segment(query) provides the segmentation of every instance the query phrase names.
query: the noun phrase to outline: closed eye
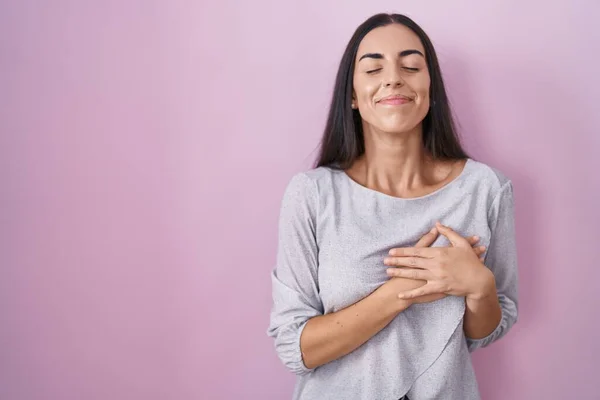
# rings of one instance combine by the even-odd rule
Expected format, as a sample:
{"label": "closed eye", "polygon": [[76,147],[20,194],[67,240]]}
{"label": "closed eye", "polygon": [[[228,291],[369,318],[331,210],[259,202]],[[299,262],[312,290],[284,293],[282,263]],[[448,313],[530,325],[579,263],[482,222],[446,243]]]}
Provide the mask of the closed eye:
{"label": "closed eye", "polygon": [[[404,69],[411,72],[418,72],[419,70],[419,68],[405,67],[402,68]],[[378,72],[382,70],[382,68],[377,68],[379,69],[375,69],[366,71],[367,74],[373,74]]]}

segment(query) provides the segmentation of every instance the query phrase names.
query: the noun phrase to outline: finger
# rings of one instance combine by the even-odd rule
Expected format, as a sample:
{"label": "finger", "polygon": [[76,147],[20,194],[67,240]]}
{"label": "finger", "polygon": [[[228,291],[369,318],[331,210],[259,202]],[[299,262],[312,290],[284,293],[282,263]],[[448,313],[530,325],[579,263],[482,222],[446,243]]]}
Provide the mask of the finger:
{"label": "finger", "polygon": [[439,235],[438,229],[434,228],[426,234],[419,240],[415,246],[416,247],[428,247],[432,245]]}
{"label": "finger", "polygon": [[409,257],[433,258],[439,255],[440,251],[440,248],[433,248],[429,247],[425,248],[415,247],[407,247],[403,248],[396,248],[389,250],[389,256]]}
{"label": "finger", "polygon": [[472,236],[468,238],[467,239],[467,240],[471,246],[473,246],[477,244],[479,242],[480,238],[477,236]]}
{"label": "finger", "polygon": [[485,254],[486,247],[484,246],[477,246],[479,247],[475,247],[474,250],[477,256],[481,256],[484,252]]}
{"label": "finger", "polygon": [[447,297],[447,295],[442,293],[437,293],[435,294],[423,296],[416,298],[411,301],[412,304],[420,304],[427,303],[439,300],[443,298]]}
{"label": "finger", "polygon": [[421,280],[426,281],[434,278],[433,274],[429,271],[420,269],[412,268],[387,268],[387,275],[391,277],[404,278],[416,280]]}
{"label": "finger", "polygon": [[432,260],[424,258],[416,257],[386,257],[384,260],[384,264],[388,266],[397,267],[406,267],[422,269],[428,269],[432,268],[435,264]]}
{"label": "finger", "polygon": [[441,234],[448,238],[454,247],[462,247],[471,246],[467,240],[450,228],[441,224],[437,221],[436,226]]}
{"label": "finger", "polygon": [[436,286],[429,283],[419,288],[400,293],[397,297],[400,299],[412,299],[423,296],[439,293],[441,293],[436,287]]}

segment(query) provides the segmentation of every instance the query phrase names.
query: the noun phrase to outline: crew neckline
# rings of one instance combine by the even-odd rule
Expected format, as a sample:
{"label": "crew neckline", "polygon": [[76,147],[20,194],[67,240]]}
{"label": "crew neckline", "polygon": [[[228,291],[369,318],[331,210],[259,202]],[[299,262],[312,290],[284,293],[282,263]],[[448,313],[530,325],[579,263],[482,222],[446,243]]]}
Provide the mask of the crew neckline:
{"label": "crew neckline", "polygon": [[465,176],[473,161],[471,158],[467,158],[462,170],[457,176],[443,186],[430,193],[421,196],[404,198],[390,195],[367,187],[360,184],[353,179],[343,170],[339,170],[345,179],[353,186],[359,190],[368,194],[401,202],[414,201],[422,200],[436,195],[457,184]]}

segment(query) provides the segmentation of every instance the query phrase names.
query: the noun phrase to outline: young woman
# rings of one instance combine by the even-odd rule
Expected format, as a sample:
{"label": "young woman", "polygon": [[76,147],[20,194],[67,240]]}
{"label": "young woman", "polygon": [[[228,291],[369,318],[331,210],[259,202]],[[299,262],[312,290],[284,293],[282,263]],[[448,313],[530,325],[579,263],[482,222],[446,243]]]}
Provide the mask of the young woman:
{"label": "young woman", "polygon": [[321,149],[315,168],[293,176],[285,191],[280,214],[277,264],[272,273],[273,305],[268,333],[275,339],[275,348],[283,363],[299,376],[293,398],[299,400],[349,400],[424,399],[465,400],[480,398],[469,352],[502,338],[517,320],[517,266],[511,181],[497,170],[468,157],[459,142],[434,48],[426,33],[408,17],[396,14],[378,14],[365,21],[354,33],[341,60]]}

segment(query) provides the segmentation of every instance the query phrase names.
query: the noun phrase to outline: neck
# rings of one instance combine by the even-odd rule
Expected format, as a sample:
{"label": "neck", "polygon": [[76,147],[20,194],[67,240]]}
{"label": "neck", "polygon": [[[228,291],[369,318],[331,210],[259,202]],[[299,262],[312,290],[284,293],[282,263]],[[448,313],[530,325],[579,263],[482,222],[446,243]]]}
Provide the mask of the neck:
{"label": "neck", "polygon": [[377,130],[368,125],[363,127],[365,146],[365,154],[356,161],[356,175],[366,186],[376,188],[388,193],[401,195],[409,193],[416,189],[425,185],[431,173],[432,163],[422,143],[422,127],[420,124],[411,131],[393,134]]}

